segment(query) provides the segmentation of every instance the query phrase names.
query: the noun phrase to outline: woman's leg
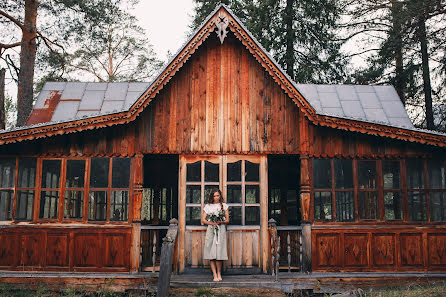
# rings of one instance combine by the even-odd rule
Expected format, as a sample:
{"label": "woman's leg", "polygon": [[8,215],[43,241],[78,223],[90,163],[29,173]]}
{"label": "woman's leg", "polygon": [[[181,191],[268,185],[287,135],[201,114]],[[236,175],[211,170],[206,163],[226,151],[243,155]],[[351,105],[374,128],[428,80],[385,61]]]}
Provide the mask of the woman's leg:
{"label": "woman's leg", "polygon": [[220,280],[222,280],[221,274],[222,262],[224,262],[220,260],[216,260],[217,276],[218,280],[222,281]]}
{"label": "woman's leg", "polygon": [[213,274],[213,279],[214,281],[218,281],[218,275],[216,269],[216,262],[219,262],[215,260],[210,260],[210,264],[211,270]]}

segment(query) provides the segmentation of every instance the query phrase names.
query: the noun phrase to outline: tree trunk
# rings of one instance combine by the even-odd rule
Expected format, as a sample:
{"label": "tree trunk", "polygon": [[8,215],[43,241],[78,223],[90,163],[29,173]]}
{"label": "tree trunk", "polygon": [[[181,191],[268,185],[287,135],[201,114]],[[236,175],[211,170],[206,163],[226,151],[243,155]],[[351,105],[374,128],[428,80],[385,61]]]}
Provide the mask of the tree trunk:
{"label": "tree trunk", "polygon": [[293,20],[293,4],[294,0],[287,0],[285,11],[284,20],[286,27],[286,44],[285,59],[286,71],[289,76],[294,80],[294,63],[295,65],[294,56],[294,43]]}
{"label": "tree trunk", "polygon": [[4,69],[0,69],[0,129],[5,129],[6,125],[5,105],[5,76],[6,70]]}
{"label": "tree trunk", "polygon": [[427,129],[434,130],[435,128],[433,116],[432,99],[432,94],[430,77],[429,62],[428,47],[426,35],[426,31],[424,13],[419,17],[418,32],[418,36],[421,47],[422,61],[423,83],[423,87],[425,95],[425,103],[426,117]]}
{"label": "tree trunk", "polygon": [[37,30],[36,28],[37,16],[38,0],[25,0],[25,11],[24,26],[25,28],[22,32],[22,40],[20,58],[20,71],[18,77],[18,89],[17,112],[17,126],[24,126],[32,108],[33,98],[33,84],[35,63],[37,46],[36,41]]}
{"label": "tree trunk", "polygon": [[404,106],[405,104],[405,95],[404,91],[405,87],[405,83],[403,63],[403,57],[402,48],[403,46],[402,41],[401,22],[400,18],[398,14],[401,13],[402,6],[402,2],[393,1],[391,10],[392,16],[393,29],[394,49],[394,54],[396,71],[395,80],[395,88]]}

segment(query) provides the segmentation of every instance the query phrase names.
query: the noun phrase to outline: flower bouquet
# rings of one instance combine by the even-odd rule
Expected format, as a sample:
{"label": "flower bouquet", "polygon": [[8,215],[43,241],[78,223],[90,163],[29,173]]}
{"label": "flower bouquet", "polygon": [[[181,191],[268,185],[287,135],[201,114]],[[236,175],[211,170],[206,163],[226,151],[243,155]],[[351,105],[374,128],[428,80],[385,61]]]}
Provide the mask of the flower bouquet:
{"label": "flower bouquet", "polygon": [[[220,222],[225,221],[225,214],[223,211],[219,210],[217,211],[215,211],[209,214],[207,214],[206,219],[207,221],[217,223],[215,222]],[[214,230],[216,242],[217,244],[219,243],[218,238],[219,225],[216,226],[214,226]]]}

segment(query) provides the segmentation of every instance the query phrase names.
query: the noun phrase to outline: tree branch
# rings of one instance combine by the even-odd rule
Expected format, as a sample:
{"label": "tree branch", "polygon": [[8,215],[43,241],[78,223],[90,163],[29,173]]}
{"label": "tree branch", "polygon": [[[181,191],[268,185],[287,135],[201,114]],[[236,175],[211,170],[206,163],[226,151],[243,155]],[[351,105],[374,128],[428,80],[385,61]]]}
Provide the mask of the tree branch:
{"label": "tree branch", "polygon": [[21,42],[15,42],[17,43],[7,44],[0,43],[0,49],[3,48],[3,49],[7,49],[19,46],[21,45]]}
{"label": "tree branch", "polygon": [[19,27],[20,27],[22,31],[25,31],[26,29],[24,25],[18,20],[10,15],[4,11],[0,9],[0,15],[1,15],[8,19],[18,26]]}

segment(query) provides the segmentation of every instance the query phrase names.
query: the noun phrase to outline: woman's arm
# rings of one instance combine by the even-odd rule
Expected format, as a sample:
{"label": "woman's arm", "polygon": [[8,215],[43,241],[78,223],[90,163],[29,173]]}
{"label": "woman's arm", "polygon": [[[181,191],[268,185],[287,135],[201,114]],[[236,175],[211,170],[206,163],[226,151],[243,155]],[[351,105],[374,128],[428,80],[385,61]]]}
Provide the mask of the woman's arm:
{"label": "woman's arm", "polygon": [[206,217],[207,215],[205,211],[202,211],[202,214],[201,221],[204,225],[208,225],[217,226],[218,224],[214,222],[210,222],[206,220]]}

